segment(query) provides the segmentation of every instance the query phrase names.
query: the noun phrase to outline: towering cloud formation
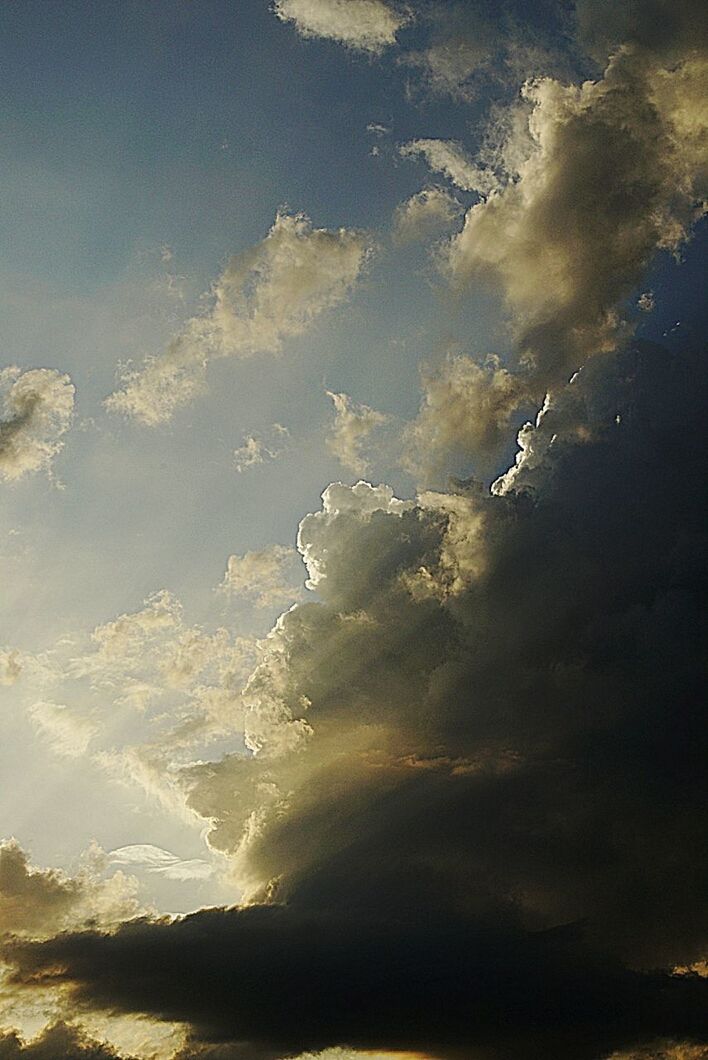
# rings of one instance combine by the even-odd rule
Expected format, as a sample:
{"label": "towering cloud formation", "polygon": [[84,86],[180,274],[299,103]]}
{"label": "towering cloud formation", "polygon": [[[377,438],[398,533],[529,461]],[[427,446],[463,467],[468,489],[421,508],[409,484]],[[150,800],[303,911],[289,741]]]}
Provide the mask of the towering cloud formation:
{"label": "towering cloud formation", "polygon": [[[212,823],[211,843],[230,855],[253,909],[199,913],[176,925],[139,923],[110,937],[79,935],[8,950],[23,984],[60,976],[82,1002],[190,1021],[196,1035],[241,1041],[245,1056],[272,1058],[330,1044],[417,1049],[442,1057],[592,1057],[664,1038],[706,1039],[705,983],[650,971],[696,960],[708,944],[704,904],[705,742],[698,632],[706,541],[701,499],[675,471],[688,466],[694,478],[707,472],[698,354],[636,345],[620,357],[598,356],[575,379],[563,401],[546,408],[513,473],[488,496],[473,485],[403,503],[382,486],[329,487],[322,511],[303,520],[299,543],[320,599],[284,614],[244,694],[249,756],[236,755],[182,772],[192,807]],[[309,983],[299,1005],[282,1006],[283,993],[295,978]],[[217,985],[205,969],[219,968]]]}
{"label": "towering cloud formation", "polygon": [[279,351],[287,338],[302,334],[321,313],[343,302],[358,278],[370,252],[370,242],[364,234],[350,230],[315,229],[304,215],[279,214],[264,241],[232,258],[214,286],[212,307],[206,314],[192,318],[163,354],[146,362],[142,368],[126,373],[123,386],[106,400],[107,408],[133,416],[150,426],[167,421],[176,409],[190,401],[203,387],[206,365],[211,358]]}
{"label": "towering cloud formation", "polygon": [[[701,23],[685,26],[682,2],[668,19],[669,39],[657,41],[648,20],[612,59],[603,78],[572,88],[547,79],[527,87],[530,135],[505,146],[499,157],[521,159],[469,214],[450,248],[450,273],[462,282],[493,273],[502,285],[519,347],[516,366],[451,359],[425,383],[424,405],[410,437],[435,457],[456,447],[471,462],[503,439],[511,411],[528,401],[543,403],[535,420],[521,429],[517,461],[486,490],[473,478],[404,502],[383,484],[329,485],[320,510],[303,519],[297,542],[318,599],[291,608],[276,622],[239,697],[245,752],[186,766],[173,774],[190,807],[208,826],[210,844],[228,857],[243,899],[239,909],[207,909],[175,921],[136,920],[114,931],[74,931],[39,940],[9,939],[1,950],[19,992],[58,984],[76,1009],[138,1014],[188,1024],[192,1041],[183,1055],[269,1060],[330,1047],[412,1050],[442,1060],[591,1060],[634,1051],[658,1057],[708,1041],[708,981],[684,971],[708,951],[708,876],[704,624],[708,545],[702,492],[694,487],[707,477],[705,350],[632,342],[619,310],[655,249],[677,247],[689,230],[705,174]],[[204,321],[246,349],[296,331],[332,296],[319,250],[310,257],[311,299],[280,297],[279,269],[249,289],[250,316],[221,308]],[[333,290],[348,290],[365,253],[355,237],[346,275]],[[340,412],[351,429],[369,413],[340,399]],[[99,650],[125,638],[125,625],[106,628]],[[635,19],[608,19],[606,33],[631,32]],[[584,33],[604,33],[582,6]],[[340,259],[343,234],[322,241]],[[235,268],[234,290],[243,291],[244,263]]]}
{"label": "towering cloud formation", "polygon": [[0,370],[0,480],[14,481],[30,473],[49,468],[53,459],[63,447],[63,436],[71,424],[73,416],[75,389],[68,376],[53,369],[34,369],[23,371],[15,366]]}

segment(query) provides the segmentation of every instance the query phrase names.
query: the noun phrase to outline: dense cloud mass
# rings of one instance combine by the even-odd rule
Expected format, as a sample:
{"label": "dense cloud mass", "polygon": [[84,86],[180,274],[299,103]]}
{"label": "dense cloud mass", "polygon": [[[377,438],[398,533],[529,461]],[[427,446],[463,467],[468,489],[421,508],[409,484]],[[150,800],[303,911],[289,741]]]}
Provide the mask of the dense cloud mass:
{"label": "dense cloud mass", "polygon": [[344,301],[362,271],[371,250],[370,241],[363,233],[341,228],[336,231],[314,229],[305,215],[279,213],[264,241],[232,258],[212,289],[212,306],[207,313],[190,319],[164,353],[125,373],[123,387],[106,399],[107,408],[133,416],[149,426],[169,421],[175,410],[191,400],[203,388],[207,363],[214,358],[280,351],[284,339],[302,334],[320,314]]}
{"label": "dense cloud mass", "polygon": [[[239,751],[208,761],[168,760],[168,747],[145,748],[142,764],[188,806],[227,865],[239,906],[203,909],[182,918],[75,918],[74,881],[32,869],[16,844],[0,849],[0,899],[8,989],[20,998],[51,987],[77,1013],[141,1016],[186,1026],[188,1038],[179,1060],[276,1060],[337,1050],[396,1050],[441,1060],[586,1060],[654,1057],[697,1060],[708,1047],[708,979],[698,972],[708,953],[708,805],[705,632],[708,539],[702,486],[708,473],[706,349],[696,339],[670,349],[634,338],[625,306],[657,250],[676,251],[688,237],[706,191],[705,20],[692,3],[620,5],[579,0],[577,38],[606,71],[576,86],[548,77],[529,82],[480,163],[450,140],[413,140],[403,147],[478,199],[447,248],[447,274],[457,284],[497,282],[508,307],[514,362],[454,355],[424,374],[421,410],[404,432],[406,465],[426,488],[414,499],[399,499],[387,484],[333,482],[300,525],[297,543],[314,596],[285,610],[259,647],[244,681],[229,636],[184,628],[178,603],[166,592],[93,632],[94,650],[73,661],[75,672],[106,686],[150,655],[162,676],[200,695],[195,676],[212,667],[214,716],[231,727]],[[346,296],[367,260],[369,242],[358,232],[313,230],[305,218],[281,215],[263,243],[231,262],[216,285],[211,312],[190,322],[168,352],[128,378],[110,406],[159,423],[191,394],[209,357],[274,349]],[[402,17],[378,0],[278,0],[276,13],[299,30],[377,52],[394,41]],[[230,557],[223,588],[266,606],[291,602],[281,575],[293,552],[277,547]],[[388,418],[342,393],[329,392],[336,408],[329,447],[357,475],[367,469],[370,438]],[[513,466],[499,473],[498,455],[516,411],[540,409],[520,430]],[[116,862],[175,866],[170,852],[142,844],[113,851]],[[61,706],[38,703],[35,723],[63,739]],[[0,1041],[0,1056],[37,1055],[11,1035]],[[457,478],[434,490],[451,466],[460,464],[489,479]],[[28,923],[18,896],[35,892],[39,921]],[[66,1052],[74,1031],[62,1026],[48,1031]],[[104,1057],[82,1038],[68,1055]],[[408,201],[411,224],[428,200]]]}
{"label": "dense cloud mass", "polygon": [[[516,470],[487,495],[471,482],[448,494],[425,494],[417,504],[397,501],[383,486],[329,487],[323,510],[303,521],[299,542],[321,602],[299,606],[282,617],[245,692],[247,745],[256,753],[192,767],[183,774],[193,809],[212,822],[211,844],[229,854],[253,909],[198,913],[176,925],[138,923],[111,936],[79,935],[10,950],[21,982],[59,975],[88,1003],[189,1021],[198,1037],[236,1039],[253,1058],[336,1045],[420,1049],[435,1056],[593,1057],[659,1039],[707,1039],[705,982],[651,971],[689,963],[705,953],[705,729],[699,637],[706,543],[702,499],[674,470],[683,466],[700,478],[707,468],[698,351],[675,354],[647,345],[594,359],[529,431]],[[283,993],[298,976],[309,985],[298,1006],[281,1006]],[[423,1002],[434,991],[435,1011]]]}
{"label": "dense cloud mass", "polygon": [[22,371],[14,366],[0,370],[0,480],[14,481],[28,474],[49,468],[54,458],[63,447],[63,436],[70,426],[73,418],[75,389],[68,375],[46,368]]}

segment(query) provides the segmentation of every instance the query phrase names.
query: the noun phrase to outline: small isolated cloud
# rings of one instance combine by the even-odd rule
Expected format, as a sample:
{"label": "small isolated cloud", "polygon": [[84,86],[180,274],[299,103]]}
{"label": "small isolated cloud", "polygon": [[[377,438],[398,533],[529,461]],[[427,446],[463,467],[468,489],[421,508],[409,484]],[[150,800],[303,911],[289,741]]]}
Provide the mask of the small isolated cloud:
{"label": "small isolated cloud", "polygon": [[69,428],[73,418],[75,389],[68,375],[49,368],[23,370],[13,366],[0,370],[0,480],[14,481],[27,474],[49,469],[54,458],[63,447],[63,436]]}
{"label": "small isolated cloud", "polygon": [[5,650],[0,650],[0,685],[7,686],[11,686],[15,684],[21,675],[23,668],[22,659],[19,651],[15,649],[7,649]]}
{"label": "small isolated cloud", "polygon": [[65,705],[43,700],[35,703],[30,709],[29,713],[34,726],[51,744],[52,748],[56,753],[65,757],[79,757],[85,754],[92,739],[97,731],[94,725],[87,719],[75,713]]}
{"label": "small isolated cloud", "polygon": [[168,851],[151,844],[134,844],[115,849],[107,854],[108,864],[130,867],[133,871],[142,870],[174,881],[183,881],[209,878],[213,872],[213,867],[202,859],[181,859]]}
{"label": "small isolated cloud", "polygon": [[219,590],[231,597],[239,597],[247,600],[258,608],[285,606],[294,602],[300,594],[300,586],[295,581],[293,575],[298,557],[295,549],[287,546],[275,545],[265,549],[230,556],[227,563],[227,569]]}
{"label": "small isolated cloud", "polygon": [[331,398],[335,409],[335,418],[330,430],[327,442],[328,447],[335,457],[347,468],[357,475],[366,474],[369,465],[364,451],[373,433],[388,422],[388,417],[364,404],[355,403],[347,394],[327,391],[327,395]]}
{"label": "small isolated cloud", "polygon": [[275,0],[273,10],[279,19],[293,23],[300,35],[307,38],[318,37],[333,40],[352,48],[377,54],[396,43],[396,34],[407,20],[407,16],[381,0]]}
{"label": "small isolated cloud", "polygon": [[245,435],[243,444],[234,451],[234,465],[237,472],[242,473],[246,470],[277,458],[284,453],[289,435],[288,429],[280,424],[275,423],[269,429],[265,436],[259,434]]}
{"label": "small isolated cloud", "polygon": [[403,157],[411,157],[422,156],[432,170],[445,176],[459,189],[468,192],[475,192],[484,198],[498,188],[498,180],[490,171],[477,165],[457,142],[438,139],[421,138],[411,141],[400,146],[399,151]]}
{"label": "small isolated cloud", "polygon": [[122,376],[123,386],[106,399],[106,406],[151,426],[169,421],[175,410],[191,401],[205,386],[207,363],[214,358],[250,356],[258,352],[278,352],[286,339],[303,334],[319,315],[343,302],[355,284],[371,252],[371,242],[364,233],[343,228],[336,230],[314,229],[306,215],[280,213],[263,241],[232,258],[212,289],[210,310],[189,320],[163,353],[147,359],[141,367],[128,369]]}
{"label": "small isolated cloud", "polygon": [[462,206],[451,194],[442,189],[428,186],[412,196],[397,207],[394,215],[393,234],[396,241],[402,244],[428,240],[451,228],[462,212]]}
{"label": "small isolated cloud", "polygon": [[654,294],[652,291],[646,291],[641,294],[637,303],[639,309],[645,313],[651,313],[654,309],[656,304]]}

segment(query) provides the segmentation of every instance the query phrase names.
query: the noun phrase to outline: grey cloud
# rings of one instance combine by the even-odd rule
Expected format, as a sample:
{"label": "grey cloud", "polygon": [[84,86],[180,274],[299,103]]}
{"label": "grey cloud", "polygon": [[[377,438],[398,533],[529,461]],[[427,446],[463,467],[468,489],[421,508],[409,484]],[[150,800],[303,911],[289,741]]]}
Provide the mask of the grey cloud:
{"label": "grey cloud", "polygon": [[49,469],[53,460],[63,447],[63,436],[69,428],[73,418],[75,389],[68,376],[50,368],[22,370],[15,366],[0,370],[0,479],[13,482],[27,474]]}
{"label": "grey cloud", "polygon": [[[108,937],[86,933],[6,950],[22,985],[60,975],[81,1003],[189,1021],[196,1039],[234,1041],[248,1056],[270,1058],[333,1046],[418,1049],[437,1057],[595,1058],[671,1040],[707,1042],[705,982],[669,971],[699,958],[708,942],[705,908],[706,745],[699,634],[706,540],[702,499],[675,471],[687,466],[696,480],[707,471],[700,353],[638,345],[593,359],[535,425],[534,459],[522,456],[515,475],[490,495],[471,482],[448,494],[425,494],[418,503],[397,501],[387,487],[334,485],[301,527],[300,544],[319,598],[281,616],[247,689],[252,754],[192,766],[181,774],[191,807],[212,824],[210,843],[231,856],[236,879],[254,908],[199,913],[173,925],[141,922]],[[296,982],[308,984],[291,1005],[281,1002]]]}

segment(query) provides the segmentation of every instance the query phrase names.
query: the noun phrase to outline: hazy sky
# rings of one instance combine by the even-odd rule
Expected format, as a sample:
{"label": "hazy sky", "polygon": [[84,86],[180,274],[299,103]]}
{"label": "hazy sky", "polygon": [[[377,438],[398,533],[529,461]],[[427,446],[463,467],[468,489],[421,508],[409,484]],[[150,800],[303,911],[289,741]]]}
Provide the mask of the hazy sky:
{"label": "hazy sky", "polygon": [[485,0],[6,0],[0,11],[0,329],[0,777],[0,1057],[253,1060],[403,1056],[451,1060],[699,1059],[708,1045],[705,987],[706,777],[699,634],[705,582],[705,233],[708,17],[696,1]]}

